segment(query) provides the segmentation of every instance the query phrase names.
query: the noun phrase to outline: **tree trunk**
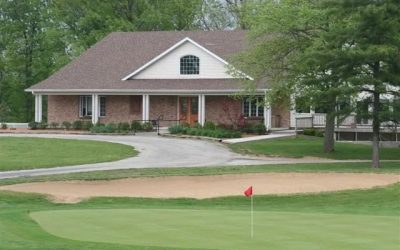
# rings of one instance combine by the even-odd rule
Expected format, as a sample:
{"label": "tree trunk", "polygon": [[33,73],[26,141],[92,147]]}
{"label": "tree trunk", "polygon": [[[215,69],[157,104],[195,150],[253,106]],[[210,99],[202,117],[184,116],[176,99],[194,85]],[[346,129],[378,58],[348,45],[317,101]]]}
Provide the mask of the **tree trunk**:
{"label": "tree trunk", "polygon": [[372,115],[373,121],[372,127],[373,131],[372,140],[372,167],[377,168],[381,167],[380,166],[380,151],[379,147],[380,135],[380,120],[379,116],[380,106],[380,94],[376,92],[375,92],[373,96],[373,111]]}
{"label": "tree trunk", "polygon": [[324,140],[324,152],[326,153],[330,153],[334,151],[334,139],[335,119],[335,114],[332,112],[328,112],[326,115],[325,129]]}

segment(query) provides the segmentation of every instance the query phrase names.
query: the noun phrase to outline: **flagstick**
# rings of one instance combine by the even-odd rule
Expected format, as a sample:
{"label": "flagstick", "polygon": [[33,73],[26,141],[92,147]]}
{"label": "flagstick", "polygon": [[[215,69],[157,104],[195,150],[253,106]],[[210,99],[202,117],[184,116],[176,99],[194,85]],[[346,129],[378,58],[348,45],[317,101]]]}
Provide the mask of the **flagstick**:
{"label": "flagstick", "polygon": [[253,195],[251,195],[251,238],[253,238],[254,233],[254,229],[253,226],[254,228],[254,223],[253,208]]}

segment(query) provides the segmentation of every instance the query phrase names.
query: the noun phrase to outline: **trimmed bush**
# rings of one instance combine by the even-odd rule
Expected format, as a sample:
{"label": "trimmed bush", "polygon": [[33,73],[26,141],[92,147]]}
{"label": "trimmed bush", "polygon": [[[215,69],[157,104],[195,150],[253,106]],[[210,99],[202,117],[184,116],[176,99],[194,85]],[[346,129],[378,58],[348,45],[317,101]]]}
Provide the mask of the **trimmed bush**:
{"label": "trimmed bush", "polygon": [[252,127],[252,132],[259,135],[265,134],[267,132],[266,129],[265,125],[263,124],[254,124]]}
{"label": "trimmed bush", "polygon": [[130,130],[130,124],[126,122],[122,122],[118,124],[118,129],[119,131],[123,131],[125,132]]}
{"label": "trimmed bush", "polygon": [[71,128],[72,124],[70,122],[66,121],[65,120],[62,124],[62,127],[68,130]]}
{"label": "trimmed bush", "polygon": [[172,134],[181,134],[184,129],[185,128],[180,125],[174,125],[176,126],[172,126],[168,128],[169,132]]}
{"label": "trimmed bush", "polygon": [[198,128],[192,127],[193,128],[187,127],[185,127],[181,125],[176,125],[168,128],[170,133],[173,134],[185,134],[195,136],[200,136],[218,138],[239,138],[241,137],[241,133],[239,131],[235,131],[217,128],[213,129]]}
{"label": "trimmed bush", "polygon": [[303,130],[303,134],[306,135],[311,136],[324,137],[324,133],[322,131],[312,128],[308,128],[310,129],[305,129]]}
{"label": "trimmed bush", "polygon": [[82,129],[87,131],[91,130],[92,126],[93,128],[93,123],[90,121],[83,121],[82,125]]}
{"label": "trimmed bush", "polygon": [[7,129],[8,127],[6,123],[2,123],[1,125],[1,129]]}
{"label": "trimmed bush", "polygon": [[42,122],[38,123],[38,128],[41,129],[46,129],[47,127],[47,123],[45,122]]}
{"label": "trimmed bush", "polygon": [[81,130],[83,126],[83,122],[81,120],[77,120],[72,123],[72,128],[75,130]]}
{"label": "trimmed bush", "polygon": [[131,126],[131,130],[135,131],[134,132],[138,131],[142,131],[143,129],[142,124],[138,121],[132,121]]}
{"label": "trimmed bush", "polygon": [[147,131],[148,132],[153,130],[153,124],[150,122],[145,122],[144,124],[143,122],[142,129],[143,127],[143,131]]}
{"label": "trimmed bush", "polygon": [[208,130],[212,130],[216,129],[216,125],[212,122],[210,121],[206,121],[204,124],[203,128]]}
{"label": "trimmed bush", "polygon": [[28,127],[32,130],[36,130],[37,129],[39,124],[36,122],[29,122]]}
{"label": "trimmed bush", "polygon": [[58,128],[59,124],[56,122],[51,122],[49,126],[50,128],[54,129]]}

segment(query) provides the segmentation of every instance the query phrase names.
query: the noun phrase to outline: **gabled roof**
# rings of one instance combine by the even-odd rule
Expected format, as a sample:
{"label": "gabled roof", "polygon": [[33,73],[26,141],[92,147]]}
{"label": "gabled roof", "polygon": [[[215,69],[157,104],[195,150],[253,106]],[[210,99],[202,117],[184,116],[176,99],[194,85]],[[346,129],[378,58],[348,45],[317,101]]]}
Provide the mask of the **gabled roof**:
{"label": "gabled roof", "polygon": [[[239,52],[245,48],[245,31],[237,30],[239,31],[199,31],[193,32],[171,31],[139,32],[115,32],[110,34],[83,53],[83,54],[45,80],[29,88],[28,91],[63,90],[88,90],[92,89],[101,90],[134,89],[135,85],[139,85],[143,87],[143,81],[137,80],[132,80],[122,81],[123,78],[135,71],[185,38],[189,38],[212,53],[224,60],[228,60],[229,57]],[[201,81],[201,89],[221,89],[221,81],[225,87],[228,80],[214,79],[209,79],[206,81]],[[200,83],[199,79],[190,79],[186,80],[191,87],[187,89],[195,89],[196,82]],[[162,83],[166,84],[166,81],[155,79],[147,82],[154,82],[152,85],[161,87]],[[237,83],[232,85],[233,89],[240,89]],[[173,89],[173,86],[164,86],[163,89]],[[141,81],[136,84],[135,81]]]}

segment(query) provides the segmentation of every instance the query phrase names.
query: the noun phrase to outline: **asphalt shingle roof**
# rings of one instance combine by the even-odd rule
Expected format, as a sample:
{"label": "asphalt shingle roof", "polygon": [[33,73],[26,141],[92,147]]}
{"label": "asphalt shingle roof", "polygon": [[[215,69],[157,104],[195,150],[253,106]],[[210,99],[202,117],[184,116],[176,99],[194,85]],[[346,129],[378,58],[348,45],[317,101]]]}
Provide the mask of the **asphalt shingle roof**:
{"label": "asphalt shingle roof", "polygon": [[234,54],[239,52],[245,48],[245,31],[214,31],[210,32],[204,31],[187,32],[177,31],[133,32],[115,32],[110,34],[90,48],[78,57],[45,80],[29,88],[29,90],[89,90],[93,89],[100,90],[200,90],[211,90],[240,89],[241,87],[237,80],[221,79],[160,79],[132,80],[122,81],[121,79],[142,66],[155,57],[186,37],[190,38],[215,54],[226,60]]}

